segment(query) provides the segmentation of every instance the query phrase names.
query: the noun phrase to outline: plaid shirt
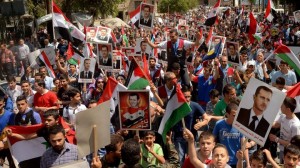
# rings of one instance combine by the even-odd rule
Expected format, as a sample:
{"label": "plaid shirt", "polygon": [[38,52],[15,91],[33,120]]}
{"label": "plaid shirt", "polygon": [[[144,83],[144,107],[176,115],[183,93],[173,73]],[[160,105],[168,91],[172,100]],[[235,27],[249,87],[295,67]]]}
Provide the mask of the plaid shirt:
{"label": "plaid shirt", "polygon": [[77,146],[66,142],[63,150],[59,153],[58,153],[52,149],[54,148],[49,148],[43,155],[40,162],[40,168],[48,168],[54,166],[60,165],[72,162],[78,160],[78,157]]}

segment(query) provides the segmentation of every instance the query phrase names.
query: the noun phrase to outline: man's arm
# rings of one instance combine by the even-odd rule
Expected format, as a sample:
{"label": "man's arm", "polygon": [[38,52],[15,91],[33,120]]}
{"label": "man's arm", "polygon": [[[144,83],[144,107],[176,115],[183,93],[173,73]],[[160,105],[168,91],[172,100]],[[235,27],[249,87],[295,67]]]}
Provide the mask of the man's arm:
{"label": "man's arm", "polygon": [[153,48],[157,48],[160,47],[156,44],[152,43],[150,39],[148,38],[150,37],[143,37],[145,38],[147,43]]}

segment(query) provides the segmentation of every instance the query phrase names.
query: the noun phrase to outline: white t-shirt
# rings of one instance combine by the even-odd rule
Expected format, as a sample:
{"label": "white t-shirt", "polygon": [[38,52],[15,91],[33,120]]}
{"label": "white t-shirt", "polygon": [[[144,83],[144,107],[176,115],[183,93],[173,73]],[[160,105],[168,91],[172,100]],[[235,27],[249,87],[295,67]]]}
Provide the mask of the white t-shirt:
{"label": "white t-shirt", "polygon": [[[280,123],[280,139],[282,139],[286,141],[290,141],[292,137],[296,135],[300,135],[300,120],[295,116],[291,119],[287,119],[285,114],[282,114],[276,122]],[[281,145],[279,147],[281,151],[283,151],[285,146]]]}
{"label": "white t-shirt", "polygon": [[87,109],[85,105],[84,104],[80,104],[75,108],[74,108],[70,106],[66,106],[63,110],[63,116],[64,118],[68,118],[69,119],[69,123],[71,124],[75,124],[76,118],[75,119],[75,114],[79,112]]}

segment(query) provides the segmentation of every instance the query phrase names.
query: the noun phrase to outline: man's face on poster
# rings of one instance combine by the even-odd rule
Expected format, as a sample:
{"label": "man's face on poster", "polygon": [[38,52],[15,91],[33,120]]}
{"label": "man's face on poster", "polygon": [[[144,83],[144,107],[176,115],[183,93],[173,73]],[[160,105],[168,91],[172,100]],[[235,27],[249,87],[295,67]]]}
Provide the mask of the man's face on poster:
{"label": "man's face on poster", "polygon": [[141,49],[144,53],[145,52],[147,47],[147,43],[143,42],[141,44]]}
{"label": "man's face on poster", "polygon": [[185,34],[186,31],[184,26],[183,26],[180,28],[181,34]]}
{"label": "man's face on poster", "polygon": [[150,16],[150,8],[148,7],[144,7],[143,11],[144,15],[144,18],[149,18]]}
{"label": "man's face on poster", "polygon": [[299,22],[300,20],[300,12],[296,12],[295,15],[296,20]]}
{"label": "man's face on poster", "polygon": [[103,58],[107,58],[108,56],[108,50],[106,46],[102,46],[101,49],[101,55]]}
{"label": "man's face on poster", "polygon": [[125,50],[126,57],[127,56],[131,56],[132,55],[132,51],[129,49],[130,50]]}
{"label": "man's face on poster", "polygon": [[95,37],[95,30],[94,29],[90,29],[90,33],[89,31],[90,37]]}
{"label": "man's face on poster", "polygon": [[84,66],[85,70],[89,70],[90,69],[90,65],[91,61],[89,59],[85,59],[87,60],[84,60]]}
{"label": "man's face on poster", "polygon": [[138,100],[137,96],[129,96],[129,103],[131,107],[138,107]]}
{"label": "man's face on poster", "polygon": [[103,36],[106,36],[107,34],[107,30],[105,29],[101,29],[100,33],[102,37]]}
{"label": "man's face on poster", "polygon": [[272,96],[272,93],[267,91],[263,89],[261,89],[257,95],[254,95],[254,103],[253,108],[254,108],[262,112],[265,111],[269,104]]}
{"label": "man's face on poster", "polygon": [[233,45],[229,45],[229,49],[228,47],[230,56],[234,56],[235,54],[235,47]]}
{"label": "man's face on poster", "polygon": [[215,44],[217,44],[222,40],[219,38],[215,38],[214,41]]}

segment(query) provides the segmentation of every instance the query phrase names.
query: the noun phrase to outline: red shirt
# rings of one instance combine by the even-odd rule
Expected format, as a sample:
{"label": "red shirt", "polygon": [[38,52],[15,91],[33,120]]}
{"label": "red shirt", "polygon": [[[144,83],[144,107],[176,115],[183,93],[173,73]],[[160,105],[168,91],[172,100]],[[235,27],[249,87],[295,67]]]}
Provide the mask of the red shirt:
{"label": "red shirt", "polygon": [[34,96],[33,106],[42,107],[51,107],[55,106],[59,107],[58,104],[58,99],[55,93],[51,91],[49,91],[44,94],[43,95],[37,92],[36,93]]}

